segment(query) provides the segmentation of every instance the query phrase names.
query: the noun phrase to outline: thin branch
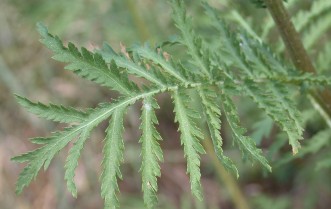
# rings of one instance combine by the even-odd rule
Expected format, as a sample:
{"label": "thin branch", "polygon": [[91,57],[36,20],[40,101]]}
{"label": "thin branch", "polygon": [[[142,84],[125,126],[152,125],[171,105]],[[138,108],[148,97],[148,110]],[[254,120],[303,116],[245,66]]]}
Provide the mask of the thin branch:
{"label": "thin branch", "polygon": [[222,182],[226,188],[229,193],[233,203],[237,209],[250,209],[249,203],[248,202],[245,196],[241,190],[238,184],[238,183],[233,177],[224,167],[219,161],[214,151],[214,149],[210,139],[206,137],[202,142],[205,149],[214,167],[215,167],[216,173],[218,177]]}

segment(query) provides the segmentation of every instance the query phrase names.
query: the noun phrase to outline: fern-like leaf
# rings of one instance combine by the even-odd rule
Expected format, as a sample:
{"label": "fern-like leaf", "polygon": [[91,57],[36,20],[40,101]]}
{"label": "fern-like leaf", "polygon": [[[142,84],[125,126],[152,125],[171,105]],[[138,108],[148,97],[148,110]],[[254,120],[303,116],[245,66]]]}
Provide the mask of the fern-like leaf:
{"label": "fern-like leaf", "polygon": [[112,69],[109,69],[102,57],[102,56],[96,53],[94,54],[90,52],[84,48],[81,49],[81,52],[76,48],[74,44],[70,43],[69,42],[68,47],[63,46],[62,42],[59,38],[48,33],[48,29],[42,24],[38,22],[37,27],[39,32],[42,37],[41,42],[47,47],[52,50],[54,54],[53,58],[58,61],[69,63],[65,68],[74,72],[82,77],[95,82],[103,86],[109,87],[111,89],[116,90],[123,94],[129,95],[136,90],[136,86],[131,82],[129,82],[128,77],[121,75],[119,69],[114,64]]}
{"label": "fern-like leaf", "polygon": [[65,166],[66,171],[65,174],[65,180],[67,180],[67,187],[68,189],[74,197],[77,197],[77,190],[76,186],[74,182],[75,170],[78,165],[78,161],[80,156],[81,150],[83,149],[84,145],[90,134],[92,128],[88,128],[90,129],[84,129],[77,141],[76,141],[71,149],[70,149]]}
{"label": "fern-like leaf", "polygon": [[142,144],[142,163],[141,167],[142,179],[142,188],[144,195],[144,201],[147,208],[155,208],[157,202],[157,198],[156,194],[158,189],[157,181],[157,177],[160,177],[161,174],[160,169],[158,162],[163,160],[162,151],[158,141],[162,139],[158,132],[154,126],[154,124],[158,124],[158,122],[154,110],[155,108],[159,108],[154,98],[148,97],[144,99],[143,103],[141,119],[142,122],[140,128],[142,131],[142,135],[140,141]]}
{"label": "fern-like leaf", "polygon": [[308,10],[303,10],[297,13],[292,19],[293,23],[298,31],[300,32],[305,30],[311,25],[315,24],[317,19],[323,19],[324,15],[331,12],[331,3],[330,1],[320,0],[315,0],[312,4],[311,8]]}
{"label": "fern-like leaf", "polygon": [[[315,0],[311,6],[310,10],[306,11],[302,11],[295,15],[293,19],[293,23],[298,31],[302,34],[302,41],[306,49],[309,51],[320,38],[331,26],[331,6],[330,1],[320,0]],[[282,52],[285,50],[285,46],[280,40],[278,46],[277,52]]]}
{"label": "fern-like leaf", "polygon": [[75,109],[71,107],[68,107],[60,106],[52,104],[46,105],[42,103],[38,102],[39,103],[35,103],[31,101],[26,98],[16,95],[16,99],[19,104],[25,108],[30,112],[42,118],[43,118],[57,122],[67,123],[82,122],[86,119],[87,115],[86,113]]}
{"label": "fern-like leaf", "polygon": [[292,85],[299,86],[306,85],[306,87],[312,87],[312,88],[320,86],[321,87],[330,86],[331,84],[331,80],[330,78],[323,75],[317,75],[313,73],[302,73],[295,75],[281,76],[273,76],[268,79],[276,81],[283,83],[294,84]]}
{"label": "fern-like leaf", "polygon": [[30,183],[37,175],[42,166],[46,169],[55,155],[57,153],[62,149],[74,138],[83,132],[84,130],[92,128],[96,126],[101,122],[109,117],[116,110],[130,105],[138,100],[150,95],[160,92],[157,90],[151,90],[150,92],[146,92],[139,94],[123,99],[111,104],[104,104],[94,110],[90,111],[89,115],[84,122],[80,124],[67,129],[61,132],[55,132],[51,137],[40,139],[39,137],[39,141],[43,140],[44,146],[35,150],[19,156],[12,158],[12,160],[19,162],[28,162],[28,164],[23,170],[18,180],[17,185],[17,193],[21,193],[24,187],[30,184]]}
{"label": "fern-like leaf", "polygon": [[[284,131],[288,134],[290,143],[292,145],[293,153],[296,154],[300,145],[298,141],[300,139],[302,139],[302,135],[303,129],[301,126],[301,118],[299,113],[294,104],[290,94],[286,87],[283,83],[270,80],[270,81],[265,84],[266,89],[264,93],[260,90],[257,87],[255,92],[253,88],[248,88],[246,89],[254,93],[255,95],[251,94],[252,98],[259,104],[261,108],[265,109],[267,113],[277,122],[278,122]],[[246,36],[242,34],[241,39],[241,47],[247,62],[251,68],[257,69],[260,73],[258,74],[263,74],[267,76],[271,76],[273,75],[271,67],[258,56],[262,53],[255,52],[260,48],[256,47],[252,47],[258,45],[257,41],[251,40]],[[264,103],[260,93],[267,95]],[[281,110],[286,110],[286,114]],[[269,102],[269,108],[266,106]],[[275,104],[276,100],[278,103]],[[271,93],[266,93],[269,91]],[[287,73],[285,76],[287,77]]]}
{"label": "fern-like leaf", "polygon": [[[300,124],[301,119],[297,110],[294,106],[286,87],[283,84],[269,81],[265,82],[262,88],[262,83],[255,82],[257,76],[262,78],[275,74],[270,70],[272,69],[265,60],[261,59],[260,53],[258,53],[250,47],[254,44],[257,45],[256,41],[250,40],[246,35],[242,34],[240,36],[236,36],[230,32],[230,31],[223,22],[217,15],[215,10],[209,6],[205,5],[207,12],[217,23],[217,28],[220,32],[222,37],[224,38],[223,45],[225,54],[231,57],[231,62],[223,63],[239,68],[240,70],[243,81],[244,89],[245,95],[250,97],[253,101],[257,103],[258,107],[262,109],[274,120],[279,124],[284,131],[288,134],[290,143],[294,154],[298,152],[300,145],[298,140],[302,139],[302,134],[303,130]],[[278,62],[275,58],[271,61]],[[259,46],[263,49],[263,44]],[[268,57],[273,57],[271,53]],[[267,49],[262,52],[268,52]],[[284,112],[285,109],[288,112]],[[256,47],[255,49],[260,49]]]}
{"label": "fern-like leaf", "polygon": [[105,209],[116,208],[119,206],[118,200],[116,194],[119,190],[118,186],[117,179],[118,178],[122,179],[122,175],[120,169],[120,165],[123,161],[123,157],[124,145],[122,133],[124,128],[123,123],[123,119],[125,111],[125,107],[121,107],[116,110],[113,114],[108,128],[107,129],[107,134],[104,141],[103,156],[102,166],[101,183],[101,195],[105,202],[104,207]]}
{"label": "fern-like leaf", "polygon": [[[110,103],[103,103],[94,109],[83,112],[70,107],[66,107],[50,104],[35,103],[17,95],[18,102],[23,106],[40,117],[63,123],[75,123],[60,132],[55,132],[51,136],[31,139],[33,143],[39,144],[40,148],[13,158],[15,162],[28,163],[19,176],[16,192],[20,193],[37,175],[41,168],[47,169],[55,155],[72,141],[76,140],[69,152],[65,166],[65,177],[69,191],[77,197],[77,191],[74,178],[81,152],[93,129],[103,121],[111,117],[104,142],[101,180],[101,195],[105,202],[105,208],[116,208],[120,205],[116,195],[119,191],[118,180],[122,178],[119,165],[123,162],[124,143],[123,138],[125,110],[131,105],[143,99],[141,122],[142,135],[139,141],[142,146],[142,162],[140,171],[142,175],[142,189],[144,193],[144,201],[147,208],[155,208],[157,204],[158,178],[161,174],[159,162],[163,160],[162,152],[159,142],[161,138],[155,126],[158,122],[154,110],[159,108],[155,98],[158,93],[170,93],[174,104],[175,120],[179,125],[180,138],[184,151],[192,192],[198,199],[202,199],[200,164],[200,154],[206,153],[200,141],[203,136],[195,121],[205,117],[216,155],[227,169],[238,176],[238,171],[231,159],[224,155],[222,148],[221,125],[221,107],[232,131],[234,142],[241,151],[244,157],[254,162],[258,162],[268,170],[272,171],[267,160],[251,138],[246,136],[246,130],[240,126],[239,116],[235,105],[232,100],[232,96],[248,96],[288,134],[293,153],[297,152],[300,145],[298,140],[302,138],[302,129],[298,112],[291,100],[292,94],[287,87],[306,85],[310,86],[331,84],[329,78],[307,74],[295,74],[291,66],[275,56],[273,52],[264,44],[240,31],[235,33],[217,16],[217,12],[206,3],[204,5],[220,33],[220,51],[211,51],[201,37],[194,32],[191,21],[186,15],[184,0],[171,0],[174,21],[181,32],[179,42],[187,47],[187,52],[191,57],[189,64],[175,60],[161,48],[153,48],[147,45],[141,46],[134,46],[117,53],[108,45],[104,45],[103,50],[93,53],[84,48],[79,49],[70,42],[66,47],[59,38],[50,34],[45,26],[38,24],[38,30],[42,37],[41,42],[54,52],[54,59],[66,63],[66,69],[70,70],[82,77],[118,92],[121,95]],[[201,107],[201,113],[196,111],[191,104],[192,100],[187,92],[194,93],[199,99],[196,107]],[[138,87],[133,81],[138,77],[148,82]],[[320,27],[324,30],[328,27]]]}
{"label": "fern-like leaf", "polygon": [[168,61],[160,54],[150,49],[150,47],[146,46],[135,46],[133,49],[134,53],[135,52],[140,56],[144,58],[153,62],[153,63],[158,65],[170,75],[177,79],[179,81],[183,83],[187,83],[188,81],[184,73],[174,67],[172,63]]}
{"label": "fern-like leaf", "polygon": [[[273,88],[278,90],[276,91],[272,91],[264,89],[249,80],[246,80],[244,86],[245,84],[245,92],[256,104],[257,102],[258,107],[262,109],[286,132],[289,138],[289,142],[292,148],[293,155],[297,153],[300,146],[299,140],[302,139],[302,134],[303,130],[300,124],[300,119],[298,119],[297,110],[293,109],[292,102],[290,97],[283,97],[289,92],[285,87],[281,85],[273,84]],[[279,103],[279,98],[282,103]]]}
{"label": "fern-like leaf", "polygon": [[[310,154],[315,154],[317,153],[330,144],[331,131],[330,129],[326,129],[320,131],[314,135],[303,145],[301,150],[300,151],[297,155],[290,155],[288,154],[284,156],[281,160],[279,160],[275,166],[278,167],[278,166],[286,164],[295,159],[302,158]],[[319,165],[315,166],[318,167],[318,166]]]}
{"label": "fern-like leaf", "polygon": [[324,16],[324,18],[318,19],[306,30],[302,32],[302,42],[303,42],[305,47],[307,50],[311,50],[316,43],[331,27],[331,11]]}
{"label": "fern-like leaf", "polygon": [[17,182],[16,193],[21,193],[24,187],[30,184],[32,180],[34,180],[43,165],[46,170],[49,165],[55,154],[65,147],[71,140],[79,134],[77,131],[77,127],[73,127],[65,130],[66,131],[58,132],[54,133],[51,137],[47,138],[47,143],[42,147],[35,150],[19,156],[12,158],[12,160],[19,162],[24,162],[28,161],[28,165],[22,171]]}
{"label": "fern-like leaf", "polygon": [[259,162],[262,165],[268,170],[271,171],[271,168],[266,158],[262,155],[262,151],[256,147],[254,140],[249,137],[245,136],[246,130],[239,125],[239,118],[235,106],[232,101],[229,97],[225,95],[221,95],[221,98],[225,115],[232,131],[234,139],[239,148],[242,152],[244,157],[250,159],[250,160]]}
{"label": "fern-like leaf", "polygon": [[182,34],[180,41],[183,44],[187,46],[189,54],[191,55],[193,59],[193,63],[197,65],[201,71],[200,73],[204,74],[206,76],[210,79],[212,79],[210,69],[208,68],[210,64],[208,59],[206,55],[207,51],[204,48],[202,39],[195,34],[193,30],[191,21],[190,20],[186,15],[185,5],[183,0],[172,0],[171,2],[173,10],[173,18],[176,24],[176,25],[181,32]]}
{"label": "fern-like leaf", "polygon": [[203,139],[203,135],[195,123],[194,120],[200,117],[198,113],[193,110],[189,108],[189,104],[190,99],[185,93],[180,90],[179,91],[175,91],[172,95],[175,107],[174,111],[176,114],[175,121],[179,123],[179,129],[181,133],[181,142],[184,148],[184,153],[186,157],[187,161],[187,171],[190,176],[191,188],[192,192],[197,198],[202,199],[202,194],[200,180],[201,175],[200,170],[200,158],[199,154],[205,153],[204,149],[198,139]]}
{"label": "fern-like leaf", "polygon": [[110,63],[113,61],[115,62],[117,66],[127,69],[129,73],[144,78],[149,81],[161,87],[165,86],[164,81],[156,74],[151,70],[146,70],[143,66],[138,64],[132,60],[131,60],[126,57],[116,54],[112,48],[108,44],[104,44],[101,53],[106,62]]}
{"label": "fern-like leaf", "polygon": [[215,90],[213,89],[200,87],[198,90],[199,95],[201,99],[201,101],[205,115],[207,120],[206,120],[210,133],[216,155],[220,161],[225,167],[226,168],[238,177],[239,177],[238,171],[232,160],[224,155],[223,152],[222,148],[223,140],[220,134],[221,124],[220,115],[221,117],[221,110],[219,106],[215,101],[217,101],[217,95]]}

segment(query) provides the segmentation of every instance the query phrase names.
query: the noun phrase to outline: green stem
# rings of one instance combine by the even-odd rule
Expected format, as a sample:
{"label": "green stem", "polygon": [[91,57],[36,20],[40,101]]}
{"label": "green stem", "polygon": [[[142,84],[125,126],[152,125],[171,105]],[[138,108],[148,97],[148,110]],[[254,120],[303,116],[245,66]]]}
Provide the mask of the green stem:
{"label": "green stem", "polygon": [[139,13],[139,11],[136,6],[137,4],[135,1],[131,0],[126,0],[123,2],[125,2],[129,10],[132,17],[132,19],[135,25],[138,30],[140,38],[141,41],[145,41],[149,39],[150,35],[149,29],[148,28],[143,19]]}
{"label": "green stem", "polygon": [[[283,40],[286,46],[292,61],[298,70],[305,72],[316,73],[316,71],[307,52],[304,47],[299,35],[290,19],[289,15],[284,5],[282,0],[265,0],[266,5],[274,20],[280,33]],[[324,116],[327,114],[330,121],[331,115],[331,94],[330,90],[326,89],[321,91],[311,91],[309,92],[312,97],[316,103],[322,111],[318,111]]]}
{"label": "green stem", "polygon": [[224,167],[219,161],[214,151],[214,149],[210,139],[206,138],[203,141],[203,146],[205,147],[206,151],[206,152],[210,158],[211,162],[216,170],[216,173],[219,178],[223,183],[230,194],[230,196],[235,207],[235,208],[240,209],[250,209],[249,205],[245,197],[241,191],[238,185],[236,180],[234,179],[232,175],[230,175]]}
{"label": "green stem", "polygon": [[283,4],[283,0],[264,0],[277,26],[283,40],[285,44],[293,62],[298,69],[306,72],[310,72],[314,74],[315,70],[309,57],[301,41],[300,36],[297,31],[296,31],[287,11]]}

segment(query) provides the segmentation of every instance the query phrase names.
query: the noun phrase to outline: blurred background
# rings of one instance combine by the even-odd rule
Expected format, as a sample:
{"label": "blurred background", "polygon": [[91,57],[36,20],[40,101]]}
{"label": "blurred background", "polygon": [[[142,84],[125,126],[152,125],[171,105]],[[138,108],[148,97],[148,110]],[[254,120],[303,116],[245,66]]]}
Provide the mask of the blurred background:
{"label": "blurred background", "polygon": [[[54,103],[77,107],[95,107],[98,103],[108,101],[114,97],[113,93],[64,70],[64,65],[51,59],[52,53],[38,42],[39,37],[35,29],[36,22],[41,21],[47,25],[51,33],[60,36],[64,43],[71,42],[92,50],[98,49],[104,41],[110,43],[118,51],[121,44],[127,46],[148,41],[153,44],[160,43],[178,32],[172,23],[170,6],[164,0],[29,0],[0,0],[0,209],[94,209],[103,208],[103,202],[100,196],[100,185],[99,180],[102,144],[106,123],[96,129],[84,149],[76,174],[76,180],[79,192],[77,199],[73,198],[66,189],[63,167],[68,149],[63,150],[53,161],[49,169],[40,173],[36,180],[19,196],[15,195],[15,182],[23,166],[9,161],[12,156],[37,148],[27,139],[38,136],[46,136],[52,131],[63,128],[63,124],[58,124],[40,119],[22,109],[15,101],[13,95],[17,94],[46,103]],[[305,97],[300,97],[298,91],[297,100],[303,113],[305,132],[305,140],[301,151],[297,156],[292,156],[286,137],[272,121],[258,110],[248,99],[237,99],[243,126],[247,127],[249,133],[263,149],[273,168],[273,173],[268,173],[259,167],[241,160],[240,152],[232,146],[230,133],[225,123],[222,131],[225,153],[237,162],[241,177],[237,180],[226,173],[212,155],[202,155],[202,183],[204,190],[205,202],[199,202],[192,197],[188,178],[186,174],[186,166],[177,131],[177,126],[173,121],[172,105],[168,95],[161,95],[158,100],[161,108],[157,113],[160,123],[159,130],[164,139],[161,144],[164,151],[165,161],[161,164],[162,176],[159,180],[159,208],[166,209],[177,208],[218,209],[248,208],[257,209],[330,208],[331,203],[330,140],[331,132],[317,112],[311,106]],[[126,118],[125,145],[125,162],[122,167],[124,180],[119,182],[121,192],[119,196],[121,208],[144,208],[142,199],[140,175],[138,171],[140,166],[139,123],[140,104],[131,107]],[[221,15],[234,27],[241,26],[247,29],[250,34],[262,37],[281,56],[287,59],[277,32],[266,10],[257,8],[245,0],[209,0],[208,2],[220,9]],[[319,52],[331,52],[330,36],[331,18],[331,8],[322,8],[323,12],[302,28],[301,33],[313,59],[320,72],[329,75],[330,58],[320,55]],[[197,30],[207,41],[218,35],[211,30],[208,21],[198,1],[188,1],[188,9]],[[291,0],[288,6],[294,18],[312,10],[314,0]],[[169,49],[173,56],[184,53]]]}

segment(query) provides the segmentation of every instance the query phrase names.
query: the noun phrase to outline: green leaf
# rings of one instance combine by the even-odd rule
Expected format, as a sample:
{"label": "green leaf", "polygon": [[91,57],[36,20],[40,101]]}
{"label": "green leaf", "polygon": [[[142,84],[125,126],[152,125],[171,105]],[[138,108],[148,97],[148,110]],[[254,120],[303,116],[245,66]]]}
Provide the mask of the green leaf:
{"label": "green leaf", "polygon": [[146,97],[143,102],[142,112],[141,119],[142,122],[140,128],[142,131],[142,135],[140,141],[142,144],[142,164],[140,170],[142,174],[142,189],[144,193],[144,201],[147,208],[155,208],[157,204],[157,189],[158,191],[157,178],[161,176],[160,167],[158,161],[163,161],[162,151],[158,141],[160,141],[161,137],[156,129],[154,125],[158,123],[154,110],[159,108],[154,98],[150,97]]}
{"label": "green leaf", "polygon": [[112,48],[108,44],[104,44],[101,53],[106,62],[111,63],[113,60],[119,68],[120,67],[127,69],[129,73],[133,74],[140,77],[144,78],[153,83],[161,87],[164,87],[164,83],[165,83],[162,78],[161,78],[151,70],[149,70],[145,69],[142,65],[140,65],[124,56],[121,56],[115,53]]}
{"label": "green leaf", "polygon": [[47,138],[47,144],[42,147],[35,150],[19,156],[12,158],[13,161],[20,162],[24,162],[28,161],[27,165],[20,174],[16,186],[16,193],[21,193],[24,187],[28,186],[31,182],[31,181],[35,179],[40,169],[41,169],[43,165],[46,170],[55,154],[65,147],[71,140],[79,134],[78,130],[77,132],[78,127],[71,127],[62,132],[58,132],[54,133],[51,137]]}
{"label": "green leaf", "polygon": [[43,118],[57,122],[68,123],[78,122],[82,122],[86,119],[87,115],[86,113],[75,109],[71,107],[68,107],[60,106],[52,104],[46,105],[42,103],[38,102],[39,103],[35,103],[31,101],[26,98],[16,95],[16,99],[19,104],[25,108],[30,112],[37,115],[42,118]]}
{"label": "green leaf", "polygon": [[83,148],[85,143],[89,136],[92,129],[93,128],[89,128],[83,130],[80,136],[71,149],[70,149],[65,166],[65,179],[67,182],[67,187],[68,189],[74,197],[77,197],[77,191],[76,186],[74,182],[75,171],[78,165],[78,161],[80,156],[81,151]]}
{"label": "green leaf", "polygon": [[313,48],[321,38],[331,27],[331,12],[326,12],[323,18],[319,18],[314,20],[312,24],[304,31],[302,33],[302,42],[307,50],[312,50]]}
{"label": "green leaf", "polygon": [[185,5],[183,0],[171,0],[171,3],[173,11],[173,18],[176,24],[177,28],[181,31],[182,35],[180,40],[179,40],[182,44],[186,45],[188,49],[188,53],[192,56],[194,64],[198,66],[204,75],[210,79],[212,79],[211,74],[211,70],[209,69],[210,63],[208,53],[203,44],[202,39],[195,34],[192,26],[192,22],[190,20],[186,15]]}
{"label": "green leaf", "polygon": [[186,83],[189,81],[188,80],[185,76],[180,70],[175,68],[171,62],[170,61],[172,60],[167,61],[163,56],[163,55],[152,50],[147,45],[145,46],[135,46],[132,50],[142,57],[153,62],[153,63],[158,65],[164,69],[167,73],[175,78],[182,83]]}
{"label": "green leaf", "polygon": [[195,124],[194,120],[200,118],[199,114],[190,108],[189,102],[190,100],[187,94],[179,90],[180,91],[175,91],[172,95],[173,101],[175,106],[174,111],[176,113],[175,120],[179,125],[179,129],[181,133],[181,142],[184,148],[184,154],[187,160],[187,171],[190,176],[191,188],[192,192],[198,199],[202,200],[202,194],[200,180],[201,176],[200,169],[200,158],[199,154],[203,154],[205,152],[199,140],[204,138],[199,128]]}
{"label": "green leaf", "polygon": [[279,82],[284,83],[292,84],[296,86],[300,86],[305,85],[305,88],[313,88],[320,87],[331,86],[331,79],[328,77],[324,75],[317,75],[313,73],[310,73],[307,72],[298,74],[300,73],[286,76],[273,76],[268,79],[274,80]]}
{"label": "green leaf", "polygon": [[297,31],[301,32],[307,29],[310,25],[314,25],[318,19],[324,19],[326,14],[330,13],[331,9],[331,3],[330,1],[320,0],[316,0],[312,2],[312,7],[308,10],[302,10],[297,13],[292,19],[293,23],[294,24]]}
{"label": "green leaf", "polygon": [[270,83],[273,85],[271,90],[269,90],[270,86],[265,86],[266,88],[264,89],[259,86],[248,80],[244,82],[245,89],[245,94],[249,96],[256,104],[257,102],[258,107],[264,110],[287,134],[289,138],[289,142],[292,147],[293,154],[297,153],[300,146],[299,140],[302,139],[302,135],[303,129],[300,124],[301,119],[297,110],[293,105],[293,103],[290,98],[290,96],[283,96],[289,93],[286,87],[276,83]]}
{"label": "green leaf", "polygon": [[246,132],[246,130],[240,126],[239,121],[239,117],[234,104],[231,99],[227,96],[222,94],[221,97],[222,102],[225,115],[232,131],[233,135],[233,137],[240,150],[241,150],[244,157],[249,159],[252,161],[256,161],[258,162],[271,172],[271,168],[267,160],[262,154],[262,150],[257,148],[255,143],[254,140],[249,137],[244,135]]}
{"label": "green leaf", "polygon": [[74,72],[84,78],[95,82],[103,86],[109,87],[111,89],[116,90],[122,94],[128,95],[137,90],[137,87],[133,83],[129,81],[127,76],[121,75],[119,70],[116,65],[112,65],[110,69],[105,62],[100,54],[89,52],[86,48],[81,48],[81,52],[76,48],[74,44],[70,43],[69,42],[68,47],[63,46],[62,41],[56,36],[49,34],[47,29],[42,23],[38,23],[37,26],[39,32],[42,38],[41,41],[45,46],[52,50],[54,54],[53,58],[58,61],[69,63],[65,68]]}
{"label": "green leaf", "polygon": [[260,145],[262,140],[265,136],[267,139],[270,135],[274,124],[271,118],[266,116],[264,116],[264,117],[257,121],[252,125],[253,130],[251,134],[252,137],[258,146]]}
{"label": "green leaf", "polygon": [[201,99],[201,101],[203,108],[204,113],[206,117],[207,121],[206,121],[210,132],[216,156],[217,156],[220,161],[225,167],[228,170],[238,177],[239,177],[239,174],[237,169],[232,160],[223,154],[222,143],[223,145],[223,140],[220,134],[221,125],[221,121],[220,119],[221,115],[221,111],[219,106],[216,102],[217,100],[217,96],[218,96],[215,90],[216,89],[204,88],[200,87],[199,89],[198,87],[198,92]]}
{"label": "green leaf", "polygon": [[[41,146],[30,152],[14,157],[14,161],[27,164],[21,173],[17,182],[16,192],[20,193],[37,175],[41,168],[47,169],[55,155],[72,141],[76,140],[69,152],[65,166],[65,178],[69,190],[76,198],[77,192],[74,178],[80,155],[93,129],[103,121],[111,117],[104,142],[101,180],[101,195],[105,202],[105,209],[120,207],[117,195],[119,191],[118,180],[122,178],[120,166],[123,161],[124,144],[123,139],[125,109],[143,99],[140,128],[142,132],[140,140],[142,147],[142,162],[140,171],[142,176],[142,188],[144,195],[144,203],[147,208],[157,207],[158,178],[161,174],[159,162],[163,160],[162,150],[159,144],[161,138],[156,128],[158,122],[154,110],[159,108],[155,97],[162,93],[170,93],[174,104],[175,120],[179,125],[180,138],[184,151],[192,192],[198,199],[202,199],[200,164],[200,154],[206,153],[200,141],[203,136],[196,124],[197,120],[206,119],[206,124],[209,130],[215,153],[220,161],[229,171],[238,177],[238,171],[232,160],[225,155],[222,148],[223,140],[220,134],[221,128],[221,106],[233,135],[234,143],[241,150],[243,157],[255,162],[259,162],[262,166],[271,171],[271,167],[261,151],[250,137],[246,136],[246,130],[240,126],[239,116],[235,105],[232,100],[232,96],[248,96],[288,134],[293,153],[297,152],[300,145],[298,140],[302,138],[303,131],[299,114],[292,99],[294,91],[293,84],[296,88],[305,85],[312,87],[318,85],[330,85],[331,81],[327,77],[308,74],[296,74],[292,66],[280,59],[264,44],[240,31],[234,31],[219,18],[216,11],[205,3],[205,9],[220,32],[219,45],[214,41],[217,46],[210,46],[193,30],[192,21],[187,17],[184,0],[171,0],[174,21],[181,32],[179,42],[187,47],[188,59],[178,61],[160,47],[154,48],[147,45],[122,48],[122,53],[117,53],[106,43],[100,53],[91,52],[84,48],[78,49],[72,42],[65,46],[59,38],[50,34],[45,26],[39,23],[37,27],[41,36],[41,42],[54,52],[54,59],[67,64],[65,68],[72,71],[82,77],[118,92],[121,95],[110,103],[104,103],[93,109],[83,112],[70,107],[64,107],[60,105],[36,103],[17,95],[17,101],[31,112],[41,117],[55,121],[75,124],[48,137],[38,137],[30,140]],[[329,20],[317,25],[318,30],[309,38],[309,44],[314,44],[316,35],[327,29],[330,24]],[[327,139],[312,141],[311,148],[303,149],[303,153],[325,146]],[[201,113],[192,108],[192,100],[188,95],[188,91],[196,94]],[[317,0],[319,7],[314,10],[312,20],[328,9],[321,6],[321,0]],[[301,27],[309,29],[313,28],[310,22],[302,22]],[[168,46],[178,41],[170,41],[163,43]],[[320,59],[326,58],[326,51],[321,54]],[[138,81],[143,84],[138,86],[132,81]]]}
{"label": "green leaf", "polygon": [[16,192],[21,193],[24,187],[30,184],[30,183],[37,175],[42,166],[44,165],[45,169],[48,167],[55,154],[65,147],[72,139],[81,134],[84,130],[93,128],[106,119],[116,110],[120,108],[126,107],[130,105],[138,100],[150,95],[152,95],[159,92],[159,90],[152,90],[144,93],[132,95],[132,96],[118,101],[111,104],[102,104],[97,108],[93,110],[89,111],[89,115],[84,122],[78,125],[70,127],[63,131],[54,133],[51,137],[45,138],[38,138],[39,143],[41,141],[45,145],[33,151],[12,158],[13,161],[21,162],[28,162],[28,164],[23,170],[20,175],[17,183],[17,187]]}
{"label": "green leaf", "polygon": [[[302,38],[302,42],[305,46],[308,51],[312,51],[311,49],[316,43],[331,26],[331,6],[330,1],[320,0],[316,0],[312,2],[311,8],[307,10],[300,10],[297,14],[293,16],[292,21],[297,31],[301,34]],[[278,40],[278,46],[279,46],[277,51],[282,52],[285,50],[285,46],[281,40]]]}
{"label": "green leaf", "polygon": [[123,161],[124,142],[123,141],[123,132],[124,128],[123,123],[123,119],[126,108],[122,107],[115,110],[113,114],[109,125],[107,129],[107,133],[106,137],[104,141],[103,156],[102,166],[101,183],[101,195],[105,202],[104,207],[105,209],[116,208],[119,206],[118,200],[116,194],[119,190],[118,186],[117,179],[118,178],[122,179],[122,175],[120,169],[120,165]]}
{"label": "green leaf", "polygon": [[[255,50],[263,49],[263,45],[258,44],[256,40],[251,39],[244,34],[240,34],[236,36],[230,32],[223,22],[217,15],[215,10],[209,6],[205,5],[208,14],[217,22],[216,26],[224,40],[223,43],[224,53],[230,57],[231,61],[223,64],[228,64],[240,69],[240,75],[232,76],[243,80],[242,85],[244,86],[243,91],[243,95],[248,96],[276,122],[280,125],[282,129],[286,132],[289,138],[289,143],[291,144],[293,153],[297,153],[300,146],[299,140],[302,139],[302,135],[303,129],[300,124],[301,122],[300,114],[293,103],[292,99],[287,87],[283,83],[272,81],[267,81],[262,83],[258,81],[257,77],[268,78],[266,77],[271,77],[277,72],[273,72],[271,63],[277,63],[277,60],[267,48],[262,51],[266,53],[270,52],[268,56],[272,62],[266,62],[263,56],[259,56],[263,53]],[[277,66],[282,66],[280,71],[284,76],[283,72],[286,72],[286,67],[283,67],[279,62]],[[260,45],[260,47],[255,46]]]}
{"label": "green leaf", "polygon": [[220,35],[220,48],[219,46],[220,51],[217,55],[217,56],[222,57],[223,62],[228,66],[233,66],[238,67],[242,69],[247,72],[249,72],[249,70],[246,66],[240,55],[241,54],[240,49],[240,42],[236,40],[236,35],[232,33],[231,32],[222,19],[221,20],[217,14],[217,11],[206,3],[203,4],[203,5],[208,15],[213,21],[215,23],[214,27],[219,31]]}
{"label": "green leaf", "polygon": [[[301,126],[301,122],[302,120],[298,111],[293,102],[292,96],[290,92],[283,82],[279,82],[272,80],[269,77],[270,81],[265,83],[264,88],[256,87],[254,91],[254,86],[245,88],[249,91],[252,91],[247,95],[251,95],[251,97],[261,108],[265,110],[268,115],[274,119],[289,136],[289,140],[293,150],[293,154],[297,153],[300,146],[298,140],[302,139],[302,135],[303,129]],[[254,41],[243,34],[240,38],[241,42],[241,47],[244,55],[249,66],[254,69],[267,76],[273,76],[274,74],[271,67],[259,57],[259,53],[255,51],[258,47],[255,48],[254,46],[258,45],[257,41]],[[247,86],[251,84],[250,82],[246,82]],[[291,76],[285,75],[283,77],[289,77]],[[267,97],[263,97],[263,95],[267,95]]]}
{"label": "green leaf", "polygon": [[330,145],[331,130],[329,129],[325,129],[320,131],[307,140],[305,141],[308,142],[304,144],[301,149],[299,153],[295,155],[285,155],[280,161],[279,160],[275,166],[279,167],[278,166],[286,164],[295,159],[302,158],[310,154],[316,154],[322,150],[324,148]]}

